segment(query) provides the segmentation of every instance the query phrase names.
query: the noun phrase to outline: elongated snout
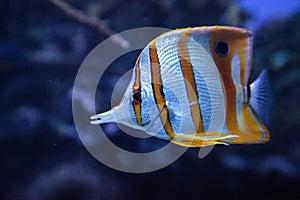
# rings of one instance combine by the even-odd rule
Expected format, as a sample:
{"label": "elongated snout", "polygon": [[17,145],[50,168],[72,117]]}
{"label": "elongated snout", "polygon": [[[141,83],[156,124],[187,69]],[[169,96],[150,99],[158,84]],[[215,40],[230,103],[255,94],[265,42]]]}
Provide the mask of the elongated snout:
{"label": "elongated snout", "polygon": [[94,125],[108,123],[112,122],[116,122],[116,121],[114,117],[114,111],[113,109],[102,113],[91,116],[90,119],[93,121],[89,122]]}

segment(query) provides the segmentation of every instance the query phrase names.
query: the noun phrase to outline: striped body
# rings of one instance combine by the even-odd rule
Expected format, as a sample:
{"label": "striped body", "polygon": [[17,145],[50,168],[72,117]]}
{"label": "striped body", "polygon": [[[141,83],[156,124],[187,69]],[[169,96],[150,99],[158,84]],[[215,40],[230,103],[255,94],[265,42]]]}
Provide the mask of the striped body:
{"label": "striped body", "polygon": [[[132,79],[122,101],[118,107],[114,108],[115,121],[118,121],[117,112],[128,113],[128,119],[120,122],[132,127],[143,130],[147,133],[156,137],[169,140],[183,146],[196,147],[227,143],[265,143],[269,138],[269,133],[262,121],[258,116],[259,112],[255,112],[249,103],[249,91],[248,82],[251,70],[252,48],[252,34],[248,31],[238,28],[213,26],[215,27],[203,27],[180,29],[166,33],[153,40],[144,48],[136,62]],[[98,122],[101,123],[101,116],[98,115]]]}

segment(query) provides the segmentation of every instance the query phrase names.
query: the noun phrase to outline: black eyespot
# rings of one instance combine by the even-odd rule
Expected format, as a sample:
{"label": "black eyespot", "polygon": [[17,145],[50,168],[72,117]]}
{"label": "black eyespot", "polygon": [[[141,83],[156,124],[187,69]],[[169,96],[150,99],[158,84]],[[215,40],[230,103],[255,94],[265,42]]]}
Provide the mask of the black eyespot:
{"label": "black eyespot", "polygon": [[250,85],[247,85],[247,102],[251,101],[250,100],[251,94],[251,90]]}
{"label": "black eyespot", "polygon": [[214,48],[216,52],[219,56],[224,57],[228,55],[230,51],[228,44],[224,42],[218,41],[216,42],[215,43]]}
{"label": "black eyespot", "polygon": [[140,103],[141,101],[141,96],[142,98],[141,93],[141,91],[139,90],[135,90],[137,91],[133,91],[133,96],[132,94],[133,102],[136,103]]}

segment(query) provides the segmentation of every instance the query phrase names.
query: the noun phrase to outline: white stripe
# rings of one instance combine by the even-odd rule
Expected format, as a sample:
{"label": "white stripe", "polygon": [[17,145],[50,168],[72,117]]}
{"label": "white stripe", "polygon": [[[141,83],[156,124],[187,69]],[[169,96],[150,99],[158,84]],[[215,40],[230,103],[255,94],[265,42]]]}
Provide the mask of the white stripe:
{"label": "white stripe", "polygon": [[240,130],[243,130],[243,119],[242,112],[243,94],[243,90],[241,81],[240,76],[241,75],[240,68],[240,60],[238,56],[238,54],[235,54],[232,59],[231,64],[231,73],[233,81],[235,86],[236,92],[236,116],[238,124]]}
{"label": "white stripe", "polygon": [[[149,50],[149,45],[143,49],[143,50],[141,54],[140,63],[140,68],[141,86],[144,91],[146,91],[146,98],[147,100],[142,101],[142,106],[141,108],[142,116],[148,115],[149,116],[151,121],[149,125],[144,128],[146,128],[145,132],[149,134],[164,139],[170,139],[168,138],[170,137],[165,134],[157,134],[162,130],[163,126],[160,119],[159,114],[160,112],[157,107],[155,101],[151,84],[152,80],[151,73],[151,68]],[[144,118],[146,117],[142,117],[142,119]]]}
{"label": "white stripe", "polygon": [[246,46],[246,63],[245,76],[244,85],[246,86],[248,82],[251,70],[251,68],[252,62],[251,64],[252,59],[253,43],[253,39],[252,37],[248,37],[247,39]]}
{"label": "white stripe", "polygon": [[[196,130],[194,126],[190,109],[189,101],[188,96],[185,85],[180,62],[178,58],[177,46],[180,35],[180,32],[175,32],[177,33],[172,34],[167,37],[159,38],[156,43],[156,46],[159,60],[161,67],[161,75],[164,88],[168,89],[172,92],[179,102],[180,108],[181,123],[176,125],[180,126],[179,127],[177,133],[195,133]],[[166,95],[165,100],[169,102],[174,102],[174,99],[170,99],[170,96]]]}
{"label": "white stripe", "polygon": [[[191,63],[193,67],[194,72],[195,76],[197,73],[201,75],[205,82],[208,88],[209,93],[211,102],[211,118],[210,122],[208,126],[207,132],[222,132],[225,122],[226,113],[225,100],[223,86],[221,78],[217,67],[214,61],[208,45],[209,41],[209,37],[201,37],[195,36],[195,40],[192,34],[188,43],[188,49]],[[195,77],[198,93],[198,99],[200,99],[199,96],[203,91],[200,90],[198,79]],[[206,102],[198,102],[202,105]]]}

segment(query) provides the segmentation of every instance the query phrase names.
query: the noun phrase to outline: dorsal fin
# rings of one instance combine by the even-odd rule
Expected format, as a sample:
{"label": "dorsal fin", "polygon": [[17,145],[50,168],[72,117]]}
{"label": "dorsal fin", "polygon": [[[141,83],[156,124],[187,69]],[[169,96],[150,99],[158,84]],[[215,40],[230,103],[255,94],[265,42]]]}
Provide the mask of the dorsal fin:
{"label": "dorsal fin", "polygon": [[272,102],[272,98],[271,87],[269,79],[268,71],[267,70],[263,70],[261,74],[259,76],[254,82],[250,84],[250,96],[249,103],[250,105],[263,123],[268,127],[270,111]]}

